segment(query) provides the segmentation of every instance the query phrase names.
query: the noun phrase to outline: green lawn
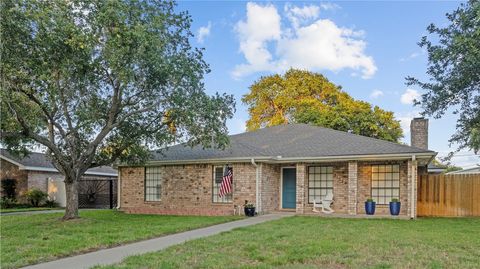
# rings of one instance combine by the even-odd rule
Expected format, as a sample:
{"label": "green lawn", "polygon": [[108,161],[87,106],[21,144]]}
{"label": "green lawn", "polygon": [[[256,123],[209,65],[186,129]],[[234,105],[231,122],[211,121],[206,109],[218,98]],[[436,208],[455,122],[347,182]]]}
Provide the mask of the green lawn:
{"label": "green lawn", "polygon": [[55,210],[61,209],[63,208],[40,207],[25,207],[21,208],[0,208],[0,213],[8,213],[19,212],[36,211]]}
{"label": "green lawn", "polygon": [[241,228],[215,236],[188,242],[181,245],[170,247],[164,251],[128,258],[121,264],[102,268],[276,268],[446,268],[478,268],[480,264],[480,219],[420,219],[413,221],[408,220],[362,219],[344,219],[309,217],[291,217],[254,226]]}
{"label": "green lawn", "polygon": [[0,245],[1,249],[1,268],[13,268],[49,260],[59,257],[90,251],[101,248],[118,245],[126,242],[149,238],[183,231],[238,219],[240,217],[205,217],[183,216],[137,215],[132,215],[109,210],[101,210],[97,211],[80,211],[81,219],[65,222],[60,221],[63,213],[57,213],[30,215],[4,216],[0,217],[1,227]]}

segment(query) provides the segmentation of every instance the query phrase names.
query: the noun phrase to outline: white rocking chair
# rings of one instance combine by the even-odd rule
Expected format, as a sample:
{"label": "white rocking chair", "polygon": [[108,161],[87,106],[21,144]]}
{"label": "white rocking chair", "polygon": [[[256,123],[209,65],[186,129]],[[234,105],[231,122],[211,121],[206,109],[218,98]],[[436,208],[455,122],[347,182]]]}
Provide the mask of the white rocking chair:
{"label": "white rocking chair", "polygon": [[317,208],[321,208],[321,212],[326,214],[330,214],[335,212],[334,211],[331,207],[331,205],[333,202],[333,193],[329,192],[321,201],[314,199],[313,204],[314,202],[313,208],[313,212],[319,213],[320,211],[317,210]]}

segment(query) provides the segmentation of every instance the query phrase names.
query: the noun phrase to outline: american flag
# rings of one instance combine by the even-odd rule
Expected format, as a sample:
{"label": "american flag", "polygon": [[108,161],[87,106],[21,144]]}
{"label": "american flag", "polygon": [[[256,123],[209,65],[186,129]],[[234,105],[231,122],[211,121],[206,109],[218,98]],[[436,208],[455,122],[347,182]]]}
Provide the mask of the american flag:
{"label": "american flag", "polygon": [[233,184],[233,172],[231,167],[227,167],[223,176],[222,181],[219,192],[219,197],[222,197],[226,195],[227,194],[232,192]]}

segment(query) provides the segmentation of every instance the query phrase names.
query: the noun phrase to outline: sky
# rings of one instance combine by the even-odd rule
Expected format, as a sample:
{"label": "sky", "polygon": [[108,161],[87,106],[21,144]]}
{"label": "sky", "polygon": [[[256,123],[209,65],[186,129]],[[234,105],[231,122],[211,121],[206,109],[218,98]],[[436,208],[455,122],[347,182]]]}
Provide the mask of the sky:
{"label": "sky", "polygon": [[[419,115],[421,108],[413,106],[413,101],[423,93],[418,87],[406,87],[405,77],[410,76],[426,81],[427,55],[417,44],[422,36],[427,35],[426,27],[431,23],[441,26],[449,24],[445,14],[460,6],[460,2],[407,1],[403,2],[371,1],[306,2],[298,1],[262,1],[258,2],[236,1],[178,1],[177,11],[188,11],[192,18],[193,45],[204,49],[204,59],[210,66],[211,72],[205,76],[206,91],[210,94],[217,92],[233,94],[236,100],[236,114],[228,122],[229,134],[244,133],[248,113],[247,108],[240,100],[249,91],[248,87],[262,76],[284,72],[290,67],[299,68],[321,73],[356,99],[367,101],[384,109],[394,112],[404,131],[403,143],[410,143],[409,123],[412,118]],[[447,155],[452,149],[447,141],[455,131],[456,116],[449,114],[440,119],[429,118],[429,148],[438,152],[440,157]],[[461,151],[452,159],[452,163],[466,168],[474,166],[479,162],[478,156],[468,151]]]}

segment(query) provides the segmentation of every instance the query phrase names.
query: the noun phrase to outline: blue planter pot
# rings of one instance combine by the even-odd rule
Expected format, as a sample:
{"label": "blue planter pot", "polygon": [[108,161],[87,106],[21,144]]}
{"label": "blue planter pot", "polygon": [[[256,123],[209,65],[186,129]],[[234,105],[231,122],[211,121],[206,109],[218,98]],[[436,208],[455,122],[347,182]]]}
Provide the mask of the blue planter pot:
{"label": "blue planter pot", "polygon": [[374,215],[375,211],[376,202],[367,202],[369,201],[365,202],[365,211],[367,215]]}
{"label": "blue planter pot", "polygon": [[401,202],[391,202],[389,203],[390,211],[391,215],[399,215],[401,206]]}

